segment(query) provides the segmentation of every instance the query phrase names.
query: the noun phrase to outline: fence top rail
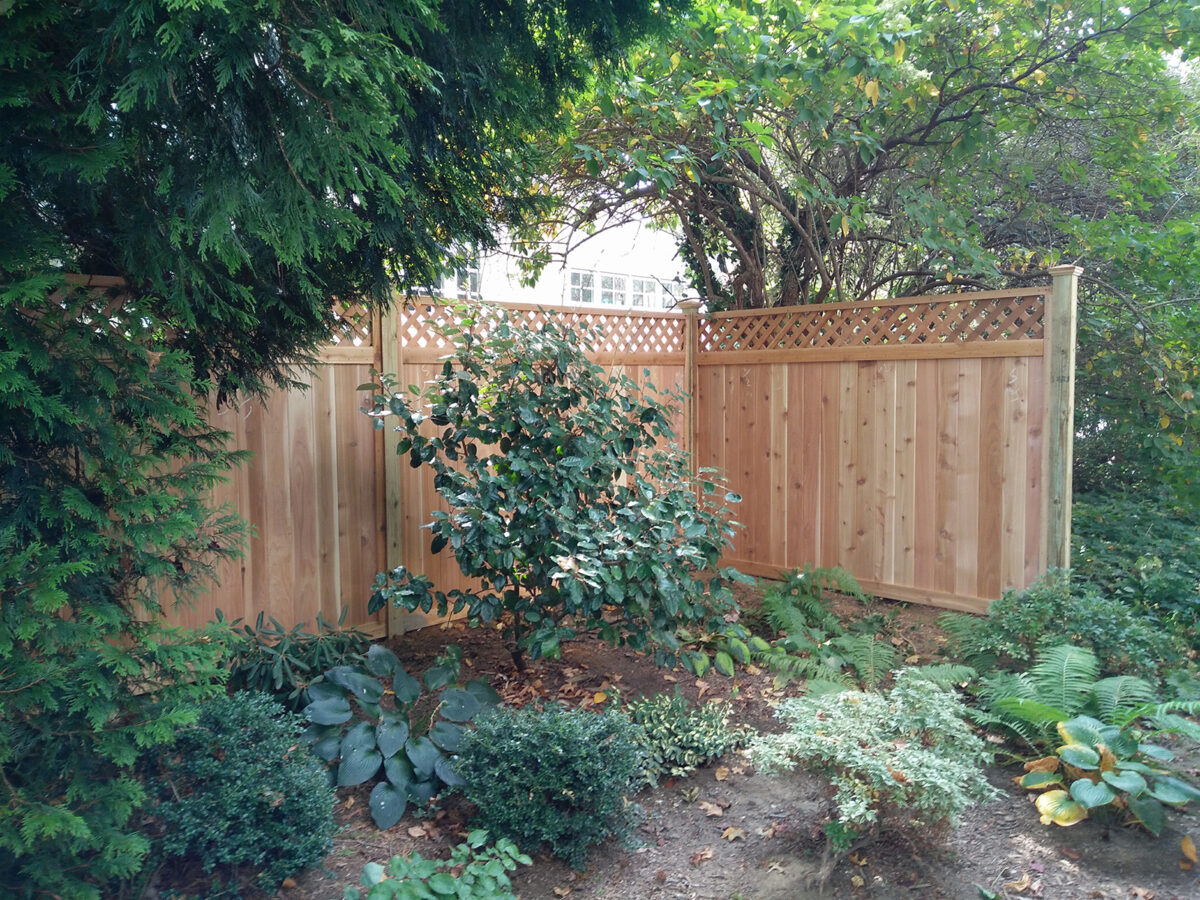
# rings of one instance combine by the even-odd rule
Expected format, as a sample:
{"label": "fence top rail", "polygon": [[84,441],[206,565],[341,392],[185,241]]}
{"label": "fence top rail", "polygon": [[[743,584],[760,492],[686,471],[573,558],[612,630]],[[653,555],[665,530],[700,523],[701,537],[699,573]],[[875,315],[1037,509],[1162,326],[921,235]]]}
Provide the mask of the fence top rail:
{"label": "fence top rail", "polygon": [[977,291],[935,295],[923,295],[908,297],[815,304],[779,306],[764,308],[710,312],[702,314],[702,319],[720,319],[755,316],[786,315],[800,313],[827,312],[842,309],[882,309],[890,307],[903,308],[920,305],[946,304],[985,300],[1014,299],[1048,297],[1053,289],[1049,286],[1003,290]]}

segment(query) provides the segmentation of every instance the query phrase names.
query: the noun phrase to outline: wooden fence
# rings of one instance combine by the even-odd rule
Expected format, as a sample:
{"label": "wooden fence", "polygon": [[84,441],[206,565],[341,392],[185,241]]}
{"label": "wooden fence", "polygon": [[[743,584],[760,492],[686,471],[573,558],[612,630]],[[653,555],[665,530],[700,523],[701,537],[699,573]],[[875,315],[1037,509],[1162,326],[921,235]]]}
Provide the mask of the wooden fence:
{"label": "wooden fence", "polygon": [[[530,328],[554,314],[602,325],[605,337],[588,355],[601,365],[662,388],[677,386],[692,396],[677,425],[695,464],[723,469],[743,501],[733,512],[744,525],[726,562],[752,574],[771,575],[807,563],[842,566],[880,596],[980,612],[1005,589],[1026,586],[1051,565],[1068,566],[1076,268],[1060,267],[1052,287],[707,315],[507,307]],[[441,505],[426,469],[413,469],[394,452],[394,434],[373,429],[356,388],[374,368],[397,374],[400,383],[419,385],[433,377],[448,349],[435,327],[444,310],[425,301],[410,301],[377,320],[351,316],[312,389],[215,414],[257,458],[220,491],[258,530],[244,561],[228,566],[206,604],[179,618],[186,625],[206,620],[218,606],[229,617],[266,611],[288,625],[348,610],[347,623],[382,631],[385,620],[365,614],[375,572],[399,564],[429,575],[442,589],[466,585],[450,554],[429,554],[429,514]],[[393,633],[428,623],[429,617],[392,610],[385,625]]]}

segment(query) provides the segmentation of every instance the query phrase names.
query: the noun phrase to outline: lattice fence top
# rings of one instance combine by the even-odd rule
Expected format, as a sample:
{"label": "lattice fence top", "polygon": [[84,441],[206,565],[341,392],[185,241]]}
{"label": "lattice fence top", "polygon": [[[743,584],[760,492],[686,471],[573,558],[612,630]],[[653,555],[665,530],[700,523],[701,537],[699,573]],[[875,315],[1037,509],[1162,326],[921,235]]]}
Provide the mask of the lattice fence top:
{"label": "lattice fence top", "polygon": [[[506,311],[511,320],[530,330],[536,330],[551,320],[582,331],[591,339],[584,348],[587,353],[619,356],[637,354],[665,355],[684,352],[687,325],[682,317],[675,315],[644,313],[613,313],[565,308],[521,307],[490,307],[471,326],[476,335],[486,333],[494,316]],[[457,315],[455,308],[424,301],[409,301],[399,309],[400,337],[406,349],[427,351],[432,354],[450,353],[453,347],[439,329]]]}
{"label": "lattice fence top", "polygon": [[372,314],[359,303],[340,302],[335,304],[333,312],[335,321],[332,330],[332,343],[340,347],[369,347],[373,345]]}
{"label": "lattice fence top", "polygon": [[904,299],[891,303],[834,304],[785,308],[748,313],[717,314],[698,320],[700,352],[747,351],[933,345],[985,341],[1040,340],[1044,337],[1045,289],[1034,292],[959,294],[933,299]]}

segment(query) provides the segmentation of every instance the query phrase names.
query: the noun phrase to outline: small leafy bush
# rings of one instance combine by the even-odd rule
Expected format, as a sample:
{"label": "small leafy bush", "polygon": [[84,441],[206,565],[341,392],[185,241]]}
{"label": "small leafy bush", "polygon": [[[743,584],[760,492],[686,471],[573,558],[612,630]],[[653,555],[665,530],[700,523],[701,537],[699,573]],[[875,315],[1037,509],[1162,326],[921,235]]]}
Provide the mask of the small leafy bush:
{"label": "small leafy bush", "polygon": [[589,631],[611,643],[654,649],[656,662],[669,666],[679,661],[677,627],[689,625],[714,630],[734,604],[725,573],[717,568],[733,532],[725,504],[739,498],[720,489],[718,477],[708,470],[694,479],[670,429],[676,397],[622,376],[610,376],[581,350],[603,338],[595,331],[553,318],[535,330],[509,319],[507,313],[455,306],[441,330],[455,347],[437,378],[418,394],[383,376],[374,388],[371,413],[380,429],[394,416],[401,437],[397,449],[415,467],[430,466],[435,488],[450,509],[433,513],[431,551],[449,550],[478,590],[439,592],[426,577],[401,567],[378,575],[369,610],[393,603],[410,610],[466,611],[476,622],[501,622],[519,669],[525,657],[557,657],[562,642]]}
{"label": "small leafy bush", "polygon": [[478,720],[475,730],[464,736],[457,768],[465,782],[464,795],[478,806],[480,823],[490,832],[511,838],[528,850],[545,841],[557,855],[575,867],[582,867],[590,847],[613,835],[625,837],[632,825],[632,810],[625,797],[644,757],[638,728],[627,717],[612,711],[600,713],[552,707],[546,709],[496,710]]}
{"label": "small leafy bush", "polygon": [[1087,716],[1078,716],[1058,724],[1057,729],[1064,743],[1056,749],[1057,755],[1026,763],[1026,773],[1019,781],[1022,788],[1047,791],[1037,798],[1036,804],[1043,824],[1073,825],[1087,818],[1097,809],[1112,813],[1121,810],[1157,837],[1165,827],[1167,807],[1181,808],[1191,801],[1200,799],[1200,790],[1174,775],[1167,766],[1174,756],[1168,749],[1143,741],[1137,729],[1108,724]]}
{"label": "small leafy bush", "polygon": [[1069,571],[1053,570],[1026,589],[1009,593],[991,605],[986,618],[953,613],[940,616],[939,623],[952,639],[951,651],[982,670],[1030,661],[1041,648],[1066,643],[1081,644],[1094,650],[1104,673],[1131,673],[1155,678],[1164,665],[1179,659],[1181,649],[1176,639],[1149,617],[1137,615],[1126,603],[1097,593],[1087,587],[1072,589]]}
{"label": "small leafy bush", "polygon": [[[466,725],[483,709],[499,702],[499,697],[485,681],[471,681],[460,687],[450,687],[459,677],[461,651],[453,644],[442,658],[422,675],[427,697],[421,683],[406,672],[393,652],[379,644],[371,645],[362,666],[337,666],[325,673],[322,679],[308,687],[309,704],[303,714],[313,723],[304,735],[317,756],[336,766],[337,786],[360,785],[383,773],[384,778],[373,787],[368,804],[377,827],[387,830],[403,818],[409,800],[423,806],[444,788],[463,785],[451,762],[464,738]],[[355,718],[351,700],[360,714]]]}
{"label": "small leafy bush", "polygon": [[1076,495],[1073,502],[1072,529],[1074,576],[1103,594],[1120,599],[1135,611],[1152,616],[1190,642],[1192,649],[1200,649],[1200,514],[1195,507],[1178,504],[1167,491],[1148,491],[1135,494],[1113,492]]}
{"label": "small leafy bush", "polygon": [[288,875],[319,863],[332,846],[334,796],[321,765],[299,739],[303,721],[260,693],[238,693],[204,704],[195,726],[182,730],[168,751],[159,755],[150,783],[154,802],[150,810],[162,831],[157,847],[167,858],[186,857],[200,861],[204,872],[225,872],[233,879],[237,866],[252,865],[260,874],[261,887],[269,891]]}
{"label": "small leafy bush", "polygon": [[307,632],[301,622],[288,631],[273,617],[265,624],[263,613],[259,612],[254,626],[243,624],[241,618],[227,623],[219,609],[216,614],[217,622],[225,627],[226,663],[230,671],[228,686],[232,689],[267,693],[292,710],[299,711],[306,703],[305,688],[324,671],[335,666],[361,662],[370,644],[369,635],[358,629],[342,628],[348,607],[344,608],[337,624],[331,624],[318,612],[316,632]]}
{"label": "small leafy bush", "polygon": [[[520,865],[532,865],[532,860],[507,839],[501,838],[492,845],[487,845],[488,833],[482,829],[469,832],[465,841],[454,848],[447,860],[426,860],[419,854],[393,856],[386,867],[377,863],[368,863],[362,872],[361,883],[367,890],[364,900],[435,900],[440,897],[450,897],[462,900],[508,900],[515,897],[507,874]],[[363,896],[357,888],[346,887],[343,900],[363,900]]]}
{"label": "small leafy bush", "polygon": [[829,776],[835,789],[833,819],[825,828],[827,842],[824,875],[832,871],[833,861],[882,820],[899,830],[936,829],[951,823],[973,802],[989,797],[993,792],[982,772],[990,759],[982,740],[973,734],[966,720],[967,712],[956,696],[914,671],[897,671],[893,688],[885,693],[853,691],[780,701],[777,714],[787,727],[784,733],[758,736],[749,746],[752,758],[763,771],[783,771],[801,767]]}
{"label": "small leafy bush", "polygon": [[661,695],[635,700],[625,710],[633,722],[641,728],[646,755],[634,786],[654,786],[663,777],[680,777],[746,743],[752,733],[745,728],[731,728],[729,724],[730,710],[728,704],[713,701],[695,708],[682,695]]}

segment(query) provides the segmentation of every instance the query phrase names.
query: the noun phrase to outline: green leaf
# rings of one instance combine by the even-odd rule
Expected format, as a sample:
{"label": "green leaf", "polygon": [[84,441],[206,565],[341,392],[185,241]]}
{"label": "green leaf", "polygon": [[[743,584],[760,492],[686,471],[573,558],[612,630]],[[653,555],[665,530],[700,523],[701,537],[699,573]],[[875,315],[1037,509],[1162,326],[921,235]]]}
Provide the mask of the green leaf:
{"label": "green leaf", "polygon": [[1058,748],[1058,755],[1066,763],[1080,769],[1091,770],[1098,768],[1100,761],[1100,754],[1091,747],[1078,744],[1068,744]]}
{"label": "green leaf", "polygon": [[1062,784],[1063,777],[1061,773],[1053,772],[1029,772],[1021,778],[1019,783],[1022,788],[1029,789],[1036,789],[1043,788],[1052,784]]}
{"label": "green leaf", "polygon": [[475,695],[464,689],[447,689],[441,694],[439,711],[443,717],[456,722],[463,722],[468,721],[476,715],[483,706]]}
{"label": "green leaf", "polygon": [[481,680],[470,680],[464,686],[465,690],[473,696],[484,706],[496,706],[500,704],[501,698],[498,692],[485,681]]}
{"label": "green leaf", "polygon": [[422,677],[427,688],[431,691],[435,691],[453,682],[457,676],[457,667],[450,665],[439,665],[428,668]]}
{"label": "green leaf", "polygon": [[733,676],[734,672],[734,664],[733,659],[730,654],[724,651],[718,651],[715,655],[713,663],[713,667],[720,673],[727,676]]}
{"label": "green leaf", "polygon": [[426,736],[416,738],[410,738],[405,747],[406,753],[412,764],[416,780],[421,781],[429,779],[434,773],[436,761],[441,755],[441,751]]}
{"label": "green leaf", "polygon": [[304,710],[305,716],[312,722],[318,725],[336,725],[341,724],[349,720],[353,714],[349,701],[345,695],[339,692],[339,696],[329,699],[319,700],[311,702]]}
{"label": "green leaf", "polygon": [[386,779],[397,787],[407,790],[408,785],[415,779],[415,775],[412,764],[405,754],[397,754],[384,760],[384,771]]}
{"label": "green leaf", "polygon": [[1152,797],[1143,795],[1138,797],[1129,796],[1126,801],[1129,811],[1150,833],[1156,836],[1160,835],[1166,824],[1166,814],[1165,809],[1161,803]]}
{"label": "green leaf", "polygon": [[462,787],[466,785],[465,781],[457,772],[451,759],[445,756],[440,756],[435,763],[435,773],[445,784],[451,787]]}
{"label": "green leaf", "polygon": [[438,721],[429,731],[429,739],[439,747],[449,752],[457,752],[464,732],[463,727],[446,721]]}
{"label": "green leaf", "polygon": [[457,894],[457,882],[452,876],[446,873],[437,873],[429,878],[426,883],[431,890],[435,893],[444,896],[453,896]]}
{"label": "green leaf", "polygon": [[366,667],[371,674],[381,678],[391,677],[401,670],[401,666],[397,657],[392,651],[381,644],[372,643],[366,655]]}
{"label": "green leaf", "polygon": [[1079,779],[1072,783],[1069,790],[1072,797],[1088,809],[1108,805],[1115,799],[1116,795],[1111,787],[1104,782],[1094,783],[1087,779]]}
{"label": "green leaf", "polygon": [[419,682],[401,668],[393,677],[393,689],[397,704],[407,705],[416,702],[422,694],[422,689]]}
{"label": "green leaf", "polygon": [[1192,795],[1181,789],[1178,785],[1159,779],[1150,785],[1147,793],[1164,804],[1175,806],[1183,806],[1193,799]]}
{"label": "green leaf", "polygon": [[369,804],[373,820],[379,829],[386,830],[392,827],[402,819],[407,807],[407,792],[386,781],[381,781],[372,789],[369,800]]}
{"label": "green leaf", "polygon": [[1117,771],[1107,770],[1101,772],[1101,776],[1104,781],[1115,789],[1134,796],[1139,796],[1147,790],[1148,785],[1145,779],[1141,774],[1131,771]]}
{"label": "green leaf", "polygon": [[383,762],[383,756],[377,748],[374,730],[370,724],[364,721],[356,723],[346,734],[342,741],[341,750],[341,761],[338,768],[337,781],[338,786],[351,786],[363,783],[374,776],[379,770]]}
{"label": "green leaf", "polygon": [[344,688],[354,694],[359,700],[368,704],[378,704],[383,697],[383,687],[378,678],[353,666],[339,666],[328,670],[325,674],[325,678],[330,682]]}
{"label": "green leaf", "polygon": [[397,712],[389,710],[382,710],[376,732],[376,738],[379,750],[386,759],[394,755],[405,745],[409,735],[409,724],[406,717]]}

